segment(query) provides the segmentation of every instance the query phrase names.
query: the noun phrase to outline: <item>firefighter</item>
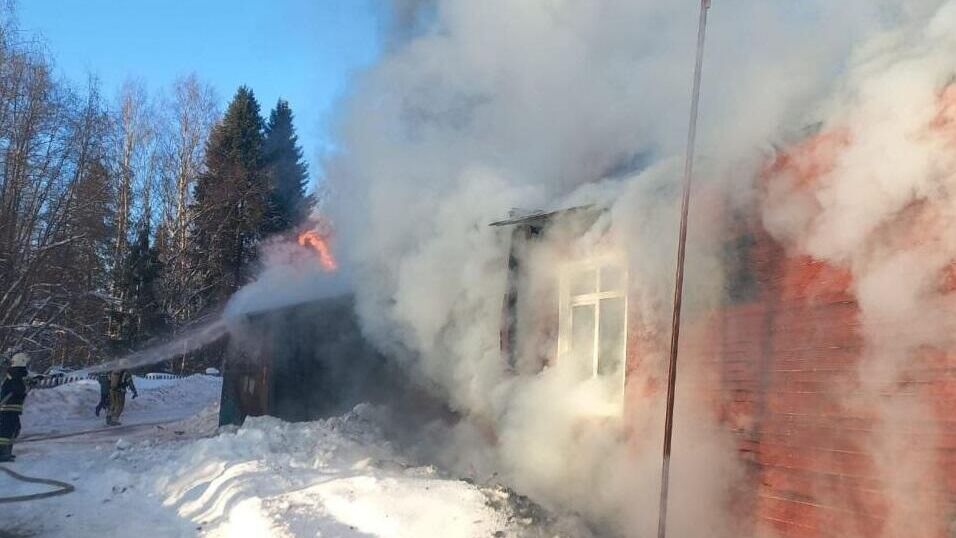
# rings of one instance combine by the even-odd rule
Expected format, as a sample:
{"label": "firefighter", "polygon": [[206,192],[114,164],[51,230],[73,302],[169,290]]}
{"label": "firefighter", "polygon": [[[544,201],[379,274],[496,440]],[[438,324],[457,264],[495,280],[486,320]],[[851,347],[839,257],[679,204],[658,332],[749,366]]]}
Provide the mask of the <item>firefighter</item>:
{"label": "firefighter", "polygon": [[16,458],[12,453],[13,443],[20,433],[20,416],[22,412],[24,400],[27,393],[27,378],[28,374],[27,367],[31,358],[25,352],[18,352],[12,356],[10,366],[7,370],[4,381],[0,387],[0,462],[12,461]]}
{"label": "firefighter", "polygon": [[95,415],[99,418],[101,410],[106,409],[108,411],[110,404],[110,388],[109,373],[102,373],[96,376],[100,389],[100,399],[95,409]]}
{"label": "firefighter", "polygon": [[126,391],[129,390],[133,393],[133,399],[138,398],[138,393],[133,381],[132,376],[126,369],[111,372],[109,376],[110,398],[110,405],[106,419],[106,424],[112,426],[121,424],[118,420],[123,411],[125,404]]}

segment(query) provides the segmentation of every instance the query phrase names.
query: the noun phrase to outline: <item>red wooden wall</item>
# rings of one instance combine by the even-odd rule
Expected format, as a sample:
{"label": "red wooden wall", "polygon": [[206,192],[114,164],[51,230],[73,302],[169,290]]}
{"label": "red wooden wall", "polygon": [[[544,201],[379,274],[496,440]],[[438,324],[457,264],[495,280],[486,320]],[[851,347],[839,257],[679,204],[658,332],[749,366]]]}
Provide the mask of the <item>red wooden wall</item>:
{"label": "red wooden wall", "polygon": [[[951,413],[956,402],[956,353],[928,349],[914,357],[909,368],[902,373],[894,397],[923,403],[927,412],[911,423],[889,422],[877,405],[896,405],[890,395],[859,397],[861,363],[865,352],[859,309],[849,290],[850,274],[806,257],[789,257],[771,239],[758,233],[746,263],[756,276],[756,295],[748,300],[732,302],[685,327],[686,338],[680,349],[686,360],[700,361],[710,375],[693,390],[703,387],[718,409],[718,419],[735,434],[740,458],[749,469],[748,482],[740,487],[745,512],[738,515],[752,525],[755,535],[809,537],[946,536],[956,511],[956,419]],[[918,485],[902,489],[886,476],[896,470],[886,462],[887,454],[901,455],[900,467],[930,471],[916,480]],[[883,449],[887,439],[911,446],[913,450],[893,453]]]}

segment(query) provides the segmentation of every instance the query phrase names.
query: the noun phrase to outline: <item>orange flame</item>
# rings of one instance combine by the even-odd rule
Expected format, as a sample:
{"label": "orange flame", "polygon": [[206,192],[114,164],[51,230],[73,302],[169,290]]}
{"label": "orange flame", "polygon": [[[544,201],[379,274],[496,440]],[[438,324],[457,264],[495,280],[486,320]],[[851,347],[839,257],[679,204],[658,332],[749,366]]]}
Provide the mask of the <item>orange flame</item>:
{"label": "orange flame", "polygon": [[338,264],[331,251],[326,237],[324,237],[315,230],[309,230],[299,234],[298,239],[298,244],[304,247],[308,247],[314,250],[317,254],[321,265],[327,272],[332,272],[337,270]]}

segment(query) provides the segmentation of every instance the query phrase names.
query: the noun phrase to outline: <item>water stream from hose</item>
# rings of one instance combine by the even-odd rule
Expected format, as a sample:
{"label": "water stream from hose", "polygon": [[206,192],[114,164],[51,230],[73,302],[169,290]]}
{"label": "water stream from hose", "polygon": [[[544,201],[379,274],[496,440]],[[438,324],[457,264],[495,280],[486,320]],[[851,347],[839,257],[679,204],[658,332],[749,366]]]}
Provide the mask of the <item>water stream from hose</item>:
{"label": "water stream from hose", "polygon": [[73,375],[95,374],[118,369],[130,369],[150,365],[193,352],[216,341],[228,332],[228,325],[225,319],[219,316],[212,319],[178,335],[170,341],[133,352],[122,357],[82,369]]}

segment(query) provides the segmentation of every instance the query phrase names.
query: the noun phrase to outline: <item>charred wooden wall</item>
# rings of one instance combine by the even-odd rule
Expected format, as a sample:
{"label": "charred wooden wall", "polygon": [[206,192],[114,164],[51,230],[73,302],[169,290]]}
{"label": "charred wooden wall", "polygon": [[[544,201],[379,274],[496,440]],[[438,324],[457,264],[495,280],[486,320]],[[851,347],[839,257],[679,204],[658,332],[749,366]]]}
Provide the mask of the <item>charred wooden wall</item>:
{"label": "charred wooden wall", "polygon": [[379,401],[396,388],[399,376],[383,357],[362,335],[351,296],[341,296],[247,316],[240,334],[234,337],[224,369],[224,383],[221,423],[241,423],[246,416],[269,415],[291,421],[311,420],[341,413],[359,403]]}

